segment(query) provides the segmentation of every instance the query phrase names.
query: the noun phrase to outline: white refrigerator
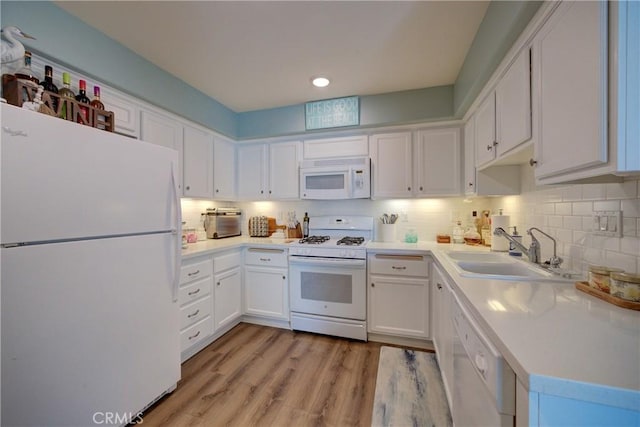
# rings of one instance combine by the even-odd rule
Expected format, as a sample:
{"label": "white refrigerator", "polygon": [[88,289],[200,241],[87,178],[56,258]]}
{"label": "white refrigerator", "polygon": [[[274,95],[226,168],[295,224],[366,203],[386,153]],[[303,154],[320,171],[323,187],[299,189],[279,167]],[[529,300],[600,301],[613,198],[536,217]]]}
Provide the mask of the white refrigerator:
{"label": "white refrigerator", "polygon": [[1,314],[1,425],[6,426],[18,425],[75,426],[136,423],[141,410],[176,386],[180,373],[179,314],[177,303],[177,290],[180,266],[180,202],[176,178],[178,154],[173,150],[3,104],[1,120],[1,218],[0,222]]}

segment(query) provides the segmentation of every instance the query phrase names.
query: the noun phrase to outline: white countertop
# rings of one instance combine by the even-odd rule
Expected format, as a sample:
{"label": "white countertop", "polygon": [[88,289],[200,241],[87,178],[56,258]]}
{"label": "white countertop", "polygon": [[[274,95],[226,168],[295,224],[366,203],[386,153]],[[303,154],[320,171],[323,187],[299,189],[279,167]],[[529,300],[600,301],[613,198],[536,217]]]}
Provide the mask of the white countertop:
{"label": "white countertop", "polygon": [[[460,276],[445,252],[450,250],[487,251],[484,247],[423,242],[409,244],[401,242],[388,243],[370,242],[367,246],[367,252],[412,252],[431,253],[451,279],[454,290],[461,300],[468,305],[472,314],[514,370],[519,379],[530,391],[568,397],[625,408],[637,411],[640,406],[640,312],[617,307],[577,290],[571,282],[524,282],[476,279]],[[250,245],[286,247],[289,240],[237,237],[191,244],[183,253],[184,258]]]}

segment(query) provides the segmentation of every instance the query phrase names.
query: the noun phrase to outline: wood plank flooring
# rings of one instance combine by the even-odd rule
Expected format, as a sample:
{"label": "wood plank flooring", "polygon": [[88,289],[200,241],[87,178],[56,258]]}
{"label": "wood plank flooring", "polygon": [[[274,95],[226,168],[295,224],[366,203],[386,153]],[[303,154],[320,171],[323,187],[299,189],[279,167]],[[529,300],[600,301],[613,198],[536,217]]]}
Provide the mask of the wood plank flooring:
{"label": "wood plank flooring", "polygon": [[144,416],[144,426],[370,426],[381,343],[361,342],[242,323],[182,365],[182,380],[175,391],[147,411]]}

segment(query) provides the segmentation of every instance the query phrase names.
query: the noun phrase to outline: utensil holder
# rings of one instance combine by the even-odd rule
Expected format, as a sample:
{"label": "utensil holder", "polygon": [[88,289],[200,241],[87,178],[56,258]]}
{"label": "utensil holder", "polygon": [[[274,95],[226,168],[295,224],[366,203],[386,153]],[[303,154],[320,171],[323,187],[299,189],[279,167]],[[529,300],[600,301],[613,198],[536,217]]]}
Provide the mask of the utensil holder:
{"label": "utensil holder", "polygon": [[396,224],[388,224],[380,223],[378,230],[378,241],[385,242],[394,242],[396,239]]}

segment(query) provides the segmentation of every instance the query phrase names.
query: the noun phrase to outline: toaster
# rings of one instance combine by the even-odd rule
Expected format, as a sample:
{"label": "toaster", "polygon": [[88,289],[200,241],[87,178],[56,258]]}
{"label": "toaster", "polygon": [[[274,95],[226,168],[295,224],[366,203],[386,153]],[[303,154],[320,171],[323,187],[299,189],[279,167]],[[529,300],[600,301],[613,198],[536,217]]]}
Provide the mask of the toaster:
{"label": "toaster", "polygon": [[204,221],[204,226],[206,233],[207,239],[217,239],[242,235],[241,234],[241,210],[237,208],[211,208],[206,211]]}

